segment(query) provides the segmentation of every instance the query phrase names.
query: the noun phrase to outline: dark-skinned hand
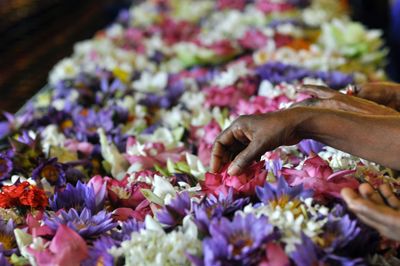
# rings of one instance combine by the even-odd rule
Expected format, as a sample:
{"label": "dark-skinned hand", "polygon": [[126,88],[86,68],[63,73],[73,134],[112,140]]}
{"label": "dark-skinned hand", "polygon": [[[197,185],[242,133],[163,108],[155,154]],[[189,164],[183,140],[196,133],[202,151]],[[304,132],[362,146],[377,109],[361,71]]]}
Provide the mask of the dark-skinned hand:
{"label": "dark-skinned hand", "polygon": [[372,83],[367,83],[356,86],[354,93],[355,96],[372,101],[377,103],[394,109],[400,112],[400,84],[389,82],[374,82]]}
{"label": "dark-skinned hand", "polygon": [[389,239],[400,241],[400,202],[389,185],[385,184],[379,187],[380,194],[369,185],[364,183],[359,188],[359,193],[349,188],[344,188],[341,192],[343,198],[349,207],[361,221],[377,230],[382,235]]}
{"label": "dark-skinned hand", "polygon": [[[378,115],[396,115],[400,114],[393,109],[377,103],[357,97],[352,96],[341,93],[327,87],[322,86],[310,85],[303,85],[298,91],[312,96],[314,98],[307,99],[301,102],[295,104],[294,106],[313,106],[318,107],[345,111],[354,112],[365,114]],[[367,92],[364,89],[359,92]]]}
{"label": "dark-skinned hand", "polygon": [[301,141],[294,132],[297,119],[296,112],[288,110],[284,110],[276,112],[259,115],[249,115],[241,116],[237,119],[216,138],[212,151],[211,166],[211,172],[217,172],[227,163],[233,161],[228,170],[229,175],[237,175],[241,173],[245,167],[253,161],[259,159],[267,150],[271,150],[282,145],[293,145]]}

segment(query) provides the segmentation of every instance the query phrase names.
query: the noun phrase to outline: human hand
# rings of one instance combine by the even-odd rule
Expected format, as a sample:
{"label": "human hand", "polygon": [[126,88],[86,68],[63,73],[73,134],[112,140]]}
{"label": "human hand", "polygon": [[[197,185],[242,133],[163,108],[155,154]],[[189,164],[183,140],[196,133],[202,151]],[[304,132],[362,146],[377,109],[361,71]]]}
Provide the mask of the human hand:
{"label": "human hand", "polygon": [[295,108],[284,110],[276,112],[259,115],[245,115],[238,118],[216,138],[212,151],[211,166],[211,171],[216,172],[220,170],[222,166],[231,161],[232,162],[228,170],[229,175],[237,175],[241,173],[245,167],[253,161],[258,159],[267,151],[282,145],[294,145],[301,140],[295,135],[296,127],[301,120],[301,111]]}
{"label": "human hand", "polygon": [[376,191],[368,184],[362,184],[359,188],[359,194],[349,188],[343,189],[341,193],[343,198],[350,209],[355,213],[358,218],[366,224],[374,228],[382,235],[388,238],[396,241],[400,241],[400,201],[394,193],[389,185],[385,184],[379,187],[380,194]]}
{"label": "human hand", "polygon": [[400,84],[389,82],[376,82],[372,83],[367,83],[359,85],[355,87],[354,95],[358,97],[372,101],[381,104],[399,111],[400,109]]}
{"label": "human hand", "polygon": [[365,114],[380,115],[399,115],[399,113],[392,109],[368,100],[348,95],[343,94],[327,87],[322,86],[310,85],[303,85],[298,91],[315,97],[295,104],[294,106],[312,106],[337,110],[347,111]]}

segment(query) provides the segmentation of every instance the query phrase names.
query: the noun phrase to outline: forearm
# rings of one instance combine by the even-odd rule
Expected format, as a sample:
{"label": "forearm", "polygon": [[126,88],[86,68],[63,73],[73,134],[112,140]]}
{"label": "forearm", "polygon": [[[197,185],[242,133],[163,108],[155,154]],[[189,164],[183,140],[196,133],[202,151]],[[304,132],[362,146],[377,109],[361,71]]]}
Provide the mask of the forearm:
{"label": "forearm", "polygon": [[298,126],[295,132],[302,138],[308,138],[316,140],[335,148],[394,169],[400,170],[400,117],[396,116],[379,116],[365,115],[348,112],[336,111],[326,109],[312,108],[297,108],[301,118]]}

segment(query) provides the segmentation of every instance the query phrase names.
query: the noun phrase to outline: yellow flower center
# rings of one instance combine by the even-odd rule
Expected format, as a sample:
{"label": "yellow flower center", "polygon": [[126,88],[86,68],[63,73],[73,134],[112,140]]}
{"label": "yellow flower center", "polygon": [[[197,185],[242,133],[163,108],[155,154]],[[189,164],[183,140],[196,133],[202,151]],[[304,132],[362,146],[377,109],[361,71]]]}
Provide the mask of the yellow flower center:
{"label": "yellow flower center", "polygon": [[11,235],[7,235],[3,233],[0,233],[0,243],[2,243],[4,248],[5,249],[7,250],[12,249],[16,247],[16,243],[14,239]]}
{"label": "yellow flower center", "polygon": [[301,201],[297,199],[292,200],[291,201],[287,195],[284,195],[279,198],[270,202],[270,206],[274,209],[278,207],[278,206],[282,209],[290,210],[293,214],[295,218],[304,213],[303,212],[301,206],[302,205]]}

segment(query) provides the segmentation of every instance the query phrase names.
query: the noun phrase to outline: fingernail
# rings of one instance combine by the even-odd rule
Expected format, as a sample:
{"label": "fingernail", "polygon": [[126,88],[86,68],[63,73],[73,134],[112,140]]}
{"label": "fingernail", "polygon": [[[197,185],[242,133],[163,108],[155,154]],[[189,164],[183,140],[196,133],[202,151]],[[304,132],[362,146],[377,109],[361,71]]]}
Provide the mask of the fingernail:
{"label": "fingernail", "polygon": [[230,176],[232,176],[236,174],[240,169],[239,167],[234,164],[231,164],[228,169],[228,171],[227,171]]}

